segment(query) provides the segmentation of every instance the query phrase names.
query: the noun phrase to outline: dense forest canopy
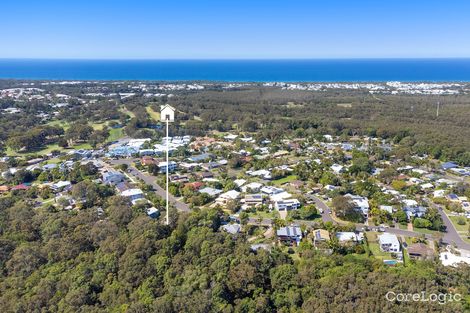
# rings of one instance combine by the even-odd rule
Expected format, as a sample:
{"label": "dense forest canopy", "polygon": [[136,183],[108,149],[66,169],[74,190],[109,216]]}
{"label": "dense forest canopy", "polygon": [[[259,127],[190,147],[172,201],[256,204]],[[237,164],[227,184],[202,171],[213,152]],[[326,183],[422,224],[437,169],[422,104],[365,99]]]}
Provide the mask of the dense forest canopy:
{"label": "dense forest canopy", "polygon": [[0,278],[0,306],[3,312],[285,312],[464,312],[467,308],[465,302],[450,302],[446,304],[411,302],[388,302],[385,297],[387,291],[418,293],[424,290],[429,293],[454,293],[469,294],[470,268],[445,268],[433,262],[418,262],[405,268],[387,268],[378,260],[363,254],[322,254],[306,244],[302,248],[302,256],[296,261],[276,247],[269,252],[262,249],[253,252],[243,235],[236,237],[218,231],[224,213],[215,209],[183,214],[168,227],[133,210],[116,197],[107,198],[104,206],[109,218],[100,219],[93,208],[81,210],[77,212],[54,212],[52,208],[32,211],[27,201],[20,200],[23,194],[0,200],[1,229]]}

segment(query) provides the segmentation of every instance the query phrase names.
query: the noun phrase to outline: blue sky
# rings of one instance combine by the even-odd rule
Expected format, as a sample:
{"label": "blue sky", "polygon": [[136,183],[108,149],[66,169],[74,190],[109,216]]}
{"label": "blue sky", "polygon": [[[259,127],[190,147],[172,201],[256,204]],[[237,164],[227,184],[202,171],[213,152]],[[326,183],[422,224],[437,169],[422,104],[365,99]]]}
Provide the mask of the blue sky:
{"label": "blue sky", "polygon": [[470,1],[377,0],[373,1],[353,0],[337,1],[294,0],[290,1],[264,0],[157,1],[121,0],[40,1],[2,0],[0,15],[0,58],[74,58],[147,59],[314,58],[460,57],[470,57]]}

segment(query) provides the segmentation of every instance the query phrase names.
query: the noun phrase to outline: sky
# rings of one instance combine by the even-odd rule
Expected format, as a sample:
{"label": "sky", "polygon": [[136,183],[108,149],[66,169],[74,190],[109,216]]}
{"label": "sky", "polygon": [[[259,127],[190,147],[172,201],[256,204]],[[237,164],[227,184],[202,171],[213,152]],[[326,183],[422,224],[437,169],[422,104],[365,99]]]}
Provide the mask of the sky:
{"label": "sky", "polygon": [[356,0],[268,0],[191,0],[187,1],[171,0],[160,1],[118,0],[82,0],[78,1],[58,0],[2,0],[0,12],[0,58],[142,59],[291,59],[322,58],[419,58],[470,57],[470,1],[438,0],[376,0],[372,1]]}

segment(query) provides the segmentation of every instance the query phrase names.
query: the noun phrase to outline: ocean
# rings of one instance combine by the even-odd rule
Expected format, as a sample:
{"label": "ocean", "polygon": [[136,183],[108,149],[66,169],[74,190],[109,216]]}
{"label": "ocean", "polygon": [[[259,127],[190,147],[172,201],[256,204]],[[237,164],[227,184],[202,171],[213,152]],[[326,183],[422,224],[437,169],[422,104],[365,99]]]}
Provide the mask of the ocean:
{"label": "ocean", "polygon": [[128,80],[183,81],[195,80],[203,81],[242,82],[369,82],[400,81],[404,82],[417,81],[439,82],[448,81],[470,81],[470,58],[466,59],[319,59],[297,60],[47,60],[25,59],[0,59],[0,79],[81,80]]}

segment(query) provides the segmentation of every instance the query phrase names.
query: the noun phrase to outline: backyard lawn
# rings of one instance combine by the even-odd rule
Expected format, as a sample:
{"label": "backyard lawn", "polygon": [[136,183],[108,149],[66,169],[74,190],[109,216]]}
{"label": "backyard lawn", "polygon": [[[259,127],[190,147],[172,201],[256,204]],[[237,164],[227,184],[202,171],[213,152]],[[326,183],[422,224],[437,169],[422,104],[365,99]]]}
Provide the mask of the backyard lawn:
{"label": "backyard lawn", "polygon": [[276,180],[273,181],[273,184],[277,185],[281,185],[295,180],[297,179],[297,176],[295,175],[290,175],[283,178]]}
{"label": "backyard lawn", "polygon": [[386,259],[392,259],[391,255],[392,254],[381,251],[378,243],[374,242],[369,242],[369,246],[370,250],[374,256],[378,258],[383,260]]}

